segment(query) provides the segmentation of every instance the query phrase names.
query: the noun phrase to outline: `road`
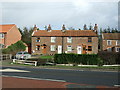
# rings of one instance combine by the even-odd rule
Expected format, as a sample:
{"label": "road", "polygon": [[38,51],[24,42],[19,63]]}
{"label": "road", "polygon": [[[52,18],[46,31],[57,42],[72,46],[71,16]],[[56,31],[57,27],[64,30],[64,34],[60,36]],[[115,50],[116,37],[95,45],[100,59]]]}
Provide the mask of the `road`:
{"label": "road", "polygon": [[39,68],[35,68],[19,67],[2,67],[2,70],[4,70],[2,73],[3,76],[9,76],[20,77],[29,78],[33,78],[37,80],[47,80],[54,81],[67,82],[81,84],[95,85],[98,86],[108,86],[113,87],[115,85],[120,85],[120,82],[118,82],[118,74],[120,74],[119,72],[111,72],[95,71],[86,71],[74,70],[70,70],[54,69],[49,69]]}

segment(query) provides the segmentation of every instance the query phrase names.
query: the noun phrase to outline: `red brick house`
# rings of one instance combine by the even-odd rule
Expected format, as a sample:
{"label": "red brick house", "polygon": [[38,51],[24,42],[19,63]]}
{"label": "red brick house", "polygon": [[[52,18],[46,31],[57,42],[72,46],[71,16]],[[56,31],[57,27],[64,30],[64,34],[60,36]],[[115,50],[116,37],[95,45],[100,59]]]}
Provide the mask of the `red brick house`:
{"label": "red brick house", "polygon": [[[98,52],[98,39],[97,30],[67,30],[65,29],[65,25],[63,25],[62,30],[51,30],[51,26],[49,25],[47,30],[37,30],[37,29],[36,25],[34,28],[34,32],[32,34],[32,53],[38,54],[51,55],[55,54],[56,53],[60,54],[61,53],[69,53],[86,54],[97,54]],[[94,28],[97,29],[97,23]]]}
{"label": "red brick house", "polygon": [[6,48],[12,44],[16,43],[17,41],[21,40],[21,34],[18,29],[16,25],[14,24],[8,24],[4,25],[0,25],[0,45],[1,47],[0,48]]}
{"label": "red brick house", "polygon": [[106,51],[110,51],[111,53],[111,51],[116,52],[120,52],[120,33],[102,33],[102,50]]}

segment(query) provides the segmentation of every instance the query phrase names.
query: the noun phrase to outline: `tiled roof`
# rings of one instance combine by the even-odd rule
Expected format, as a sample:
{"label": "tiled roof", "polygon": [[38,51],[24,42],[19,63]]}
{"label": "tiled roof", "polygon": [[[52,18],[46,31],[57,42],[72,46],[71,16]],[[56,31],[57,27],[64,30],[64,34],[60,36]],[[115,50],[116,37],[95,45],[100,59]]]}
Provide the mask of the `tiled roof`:
{"label": "tiled roof", "polygon": [[37,30],[39,31],[35,31],[32,36],[96,36],[98,35],[94,32],[92,31],[94,30],[67,30],[64,32],[63,32],[60,30],[52,30],[49,32],[46,30]]}
{"label": "tiled roof", "polygon": [[8,24],[4,25],[0,25],[0,33],[5,33],[9,31],[14,25],[15,27],[15,24]]}
{"label": "tiled roof", "polygon": [[103,39],[110,40],[120,40],[120,33],[103,33]]}

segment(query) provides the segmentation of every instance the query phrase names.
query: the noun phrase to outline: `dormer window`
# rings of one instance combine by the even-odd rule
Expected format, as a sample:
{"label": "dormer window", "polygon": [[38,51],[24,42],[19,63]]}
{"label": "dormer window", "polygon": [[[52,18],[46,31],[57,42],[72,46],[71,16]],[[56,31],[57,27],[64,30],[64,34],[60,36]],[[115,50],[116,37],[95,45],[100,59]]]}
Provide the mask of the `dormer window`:
{"label": "dormer window", "polygon": [[67,41],[68,43],[72,43],[72,37],[67,37]]}
{"label": "dormer window", "polygon": [[54,43],[55,43],[56,37],[51,37],[51,42]]}
{"label": "dormer window", "polygon": [[40,38],[36,38],[36,42],[40,42]]}

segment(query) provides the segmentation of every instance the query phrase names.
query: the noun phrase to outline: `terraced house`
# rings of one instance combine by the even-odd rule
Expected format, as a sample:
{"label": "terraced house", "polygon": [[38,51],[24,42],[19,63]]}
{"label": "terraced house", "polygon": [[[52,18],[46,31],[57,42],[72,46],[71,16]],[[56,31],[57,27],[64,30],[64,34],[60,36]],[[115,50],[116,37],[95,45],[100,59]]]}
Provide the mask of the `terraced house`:
{"label": "terraced house", "polygon": [[95,30],[66,30],[65,25],[63,25],[61,30],[52,30],[50,24],[46,30],[37,30],[37,28],[35,25],[34,30],[32,34],[32,52],[36,54],[53,55],[56,53],[60,54],[61,53],[69,53],[86,54],[97,54],[98,52],[98,40],[97,29],[98,27],[96,23],[94,29]]}
{"label": "terraced house", "polygon": [[0,25],[0,48],[6,48],[12,44],[16,43],[17,41],[21,40],[21,34],[18,29],[16,25],[14,24],[3,24],[5,25]]}
{"label": "terraced house", "polygon": [[102,48],[104,51],[113,52],[120,52],[120,33],[103,33],[102,36]]}

